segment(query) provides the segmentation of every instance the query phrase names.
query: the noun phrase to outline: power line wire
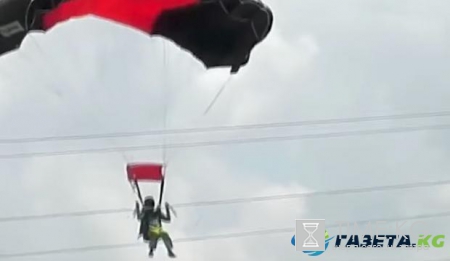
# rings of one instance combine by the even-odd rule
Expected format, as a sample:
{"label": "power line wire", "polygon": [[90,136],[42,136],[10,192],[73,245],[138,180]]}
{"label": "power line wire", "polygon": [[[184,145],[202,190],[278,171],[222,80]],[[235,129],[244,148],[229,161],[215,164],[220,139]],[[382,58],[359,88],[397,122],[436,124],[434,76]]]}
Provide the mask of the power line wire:
{"label": "power line wire", "polygon": [[270,123],[258,124],[235,125],[207,127],[159,130],[152,130],[128,132],[105,133],[101,134],[74,135],[62,136],[49,136],[45,137],[0,139],[0,144],[25,143],[52,141],[84,140],[89,139],[114,138],[127,137],[150,136],[155,135],[180,134],[197,133],[212,132],[256,129],[273,128],[292,127],[314,125],[316,125],[350,123],[389,120],[412,119],[450,116],[450,111],[442,111],[438,112],[422,113],[399,114],[380,116],[371,116],[347,118],[339,118],[316,120],[295,121],[289,122]]}
{"label": "power line wire", "polygon": [[[287,136],[271,136],[255,138],[230,139],[226,140],[210,141],[183,143],[178,143],[166,144],[166,149],[176,149],[202,147],[224,145],[232,145],[256,143],[291,141],[296,140],[313,139],[334,138],[356,136],[363,136],[380,134],[397,133],[413,132],[429,130],[445,130],[450,129],[450,124],[446,125],[435,125],[411,127],[404,127],[380,129],[355,131],[336,132],[332,133],[295,135]],[[155,145],[132,146],[117,147],[93,149],[75,150],[70,150],[51,152],[34,152],[28,153],[6,154],[0,155],[0,159],[7,159],[30,158],[38,157],[61,156],[84,154],[109,153],[125,151],[135,151],[156,150],[161,149],[163,145],[159,144],[153,144]]]}
{"label": "power line wire", "polygon": [[[184,208],[201,207],[234,204],[282,200],[304,198],[322,196],[340,195],[351,194],[374,192],[389,191],[407,189],[428,187],[448,185],[450,184],[450,180],[441,180],[439,181],[428,181],[404,184],[380,186],[335,190],[330,190],[314,192],[296,193],[266,196],[242,198],[208,201],[201,201],[185,203],[173,204],[174,207],[179,208]],[[99,215],[114,214],[129,212],[134,210],[130,208],[117,208],[117,209],[71,212],[37,215],[16,216],[8,217],[0,217],[0,223],[7,222],[14,222],[31,220],[46,219],[71,217],[75,217]]]}
{"label": "power line wire", "polygon": [[[94,251],[109,250],[142,246],[140,243],[129,243],[125,244],[114,244],[72,248],[64,248],[52,250],[27,252],[6,254],[0,254],[0,259],[16,258],[60,254],[70,254]],[[222,234],[190,237],[174,239],[174,243],[188,243],[193,242],[215,240],[235,238],[263,236],[290,233],[295,233],[295,229],[291,227],[292,228],[284,228],[260,230]],[[356,221],[350,223],[364,223],[378,221],[383,221],[390,222],[410,220],[421,219],[426,219],[450,216],[450,212],[441,212],[443,213],[430,214],[426,214],[413,216],[383,219]],[[326,228],[335,228],[340,226],[338,225],[331,225]]]}
{"label": "power line wire", "polygon": [[[129,243],[125,244],[119,244],[101,245],[84,247],[59,249],[43,251],[25,252],[21,253],[7,254],[0,254],[0,259],[14,258],[21,257],[41,256],[45,255],[64,254],[86,252],[104,250],[108,250],[124,248],[129,248],[141,246],[143,245],[140,243]],[[243,232],[223,234],[204,236],[191,237],[175,239],[172,241],[175,243],[185,243],[218,239],[241,238],[241,237],[260,236],[265,235],[278,234],[290,232],[294,232],[294,228],[285,228],[283,229],[272,229]]]}
{"label": "power line wire", "polygon": [[[379,219],[381,218],[375,219],[371,219],[363,220],[359,221],[349,222],[349,224],[360,223],[367,223],[371,222],[372,223],[378,221],[390,222],[403,221],[413,220],[422,219],[427,219],[445,217],[449,217],[450,215],[450,211],[446,211],[448,212],[444,212],[432,214],[422,214],[413,216],[403,217],[398,217]],[[334,224],[336,225],[325,226],[328,228],[339,228],[341,224]]]}

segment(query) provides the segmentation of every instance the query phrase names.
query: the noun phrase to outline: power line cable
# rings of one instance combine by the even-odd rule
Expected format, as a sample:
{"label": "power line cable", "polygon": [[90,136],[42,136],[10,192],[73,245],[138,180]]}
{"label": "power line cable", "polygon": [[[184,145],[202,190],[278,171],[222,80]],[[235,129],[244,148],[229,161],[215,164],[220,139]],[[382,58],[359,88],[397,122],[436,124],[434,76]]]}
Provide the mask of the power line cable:
{"label": "power line cable", "polygon": [[[446,125],[434,125],[410,127],[404,127],[380,129],[369,130],[351,131],[329,133],[315,134],[309,134],[285,136],[271,136],[252,138],[233,139],[213,141],[207,141],[184,143],[178,143],[166,144],[165,149],[177,149],[203,147],[225,145],[232,145],[256,143],[291,141],[296,140],[315,139],[334,138],[356,136],[362,136],[382,134],[395,133],[415,132],[429,130],[445,130],[450,129],[450,124]],[[152,145],[134,146],[129,146],[105,148],[77,150],[70,150],[51,152],[34,152],[28,153],[6,154],[0,155],[0,159],[7,159],[30,158],[38,157],[61,156],[84,154],[111,153],[123,151],[135,151],[156,150],[160,149],[164,146],[160,144],[156,144]]]}
{"label": "power line cable", "polygon": [[[221,200],[207,201],[201,201],[185,203],[173,204],[174,207],[179,208],[184,208],[201,207],[234,204],[248,203],[269,201],[284,200],[322,196],[341,195],[363,193],[373,192],[390,191],[406,189],[429,187],[448,185],[450,184],[450,180],[442,180],[438,181],[426,181],[413,183],[392,185],[345,189],[337,190],[330,190],[314,192],[296,193],[267,196],[241,198]],[[71,212],[37,215],[16,216],[6,217],[0,217],[0,223],[7,222],[14,222],[32,220],[58,218],[75,217],[99,215],[114,214],[129,212],[134,210],[130,208],[117,208],[117,209]]]}
{"label": "power line cable", "polygon": [[0,144],[29,143],[51,141],[85,140],[90,139],[113,138],[147,136],[157,135],[180,134],[213,132],[226,131],[259,129],[272,128],[293,127],[314,125],[335,124],[365,122],[388,120],[415,119],[421,118],[442,117],[450,116],[450,111],[442,111],[438,112],[422,113],[399,114],[380,116],[354,117],[352,118],[340,118],[316,120],[311,120],[273,123],[239,125],[237,125],[206,127],[159,130],[152,130],[128,132],[107,133],[99,134],[76,135],[60,136],[35,137],[33,138],[18,138],[0,139]]}
{"label": "power line cable", "polygon": [[[7,254],[0,254],[0,259],[16,258],[61,254],[70,254],[94,251],[109,250],[142,246],[142,243],[128,243],[124,244],[114,244],[72,248],[64,248],[52,250],[15,253]],[[188,243],[193,242],[215,240],[235,238],[264,236],[280,234],[291,233],[295,234],[295,229],[291,227],[289,228],[284,228],[260,230],[222,234],[190,237],[174,239],[174,243]],[[450,212],[441,212],[443,213],[425,214],[413,216],[392,218],[380,220],[381,219],[371,220],[367,220],[351,222],[352,223],[364,223],[378,221],[394,222],[399,221],[445,217],[450,216]],[[338,225],[331,225],[326,228],[335,228],[340,226]]]}
{"label": "power line cable", "polygon": [[[143,245],[140,243],[129,243],[125,244],[119,244],[101,245],[84,247],[59,249],[43,251],[25,252],[21,253],[7,254],[0,254],[0,259],[37,256],[60,254],[64,254],[86,252],[104,250],[108,250],[124,248],[129,248],[141,246]],[[260,236],[265,235],[278,234],[290,232],[294,232],[293,228],[278,229],[258,230],[254,231],[233,233],[204,236],[191,237],[175,239],[172,241],[175,243],[185,243],[218,239],[241,238],[241,237]]]}
{"label": "power line cable", "polygon": [[[359,221],[349,222],[349,224],[360,223],[367,223],[371,222],[372,223],[378,221],[383,221],[388,223],[392,222],[403,221],[413,220],[422,219],[429,219],[434,218],[449,217],[450,215],[450,211],[446,211],[448,212],[443,212],[432,214],[422,214],[413,216],[403,217],[398,217],[379,219],[381,218],[375,219],[371,219],[363,220]],[[333,225],[328,225],[325,227],[330,228],[339,228],[341,224],[337,224]]]}

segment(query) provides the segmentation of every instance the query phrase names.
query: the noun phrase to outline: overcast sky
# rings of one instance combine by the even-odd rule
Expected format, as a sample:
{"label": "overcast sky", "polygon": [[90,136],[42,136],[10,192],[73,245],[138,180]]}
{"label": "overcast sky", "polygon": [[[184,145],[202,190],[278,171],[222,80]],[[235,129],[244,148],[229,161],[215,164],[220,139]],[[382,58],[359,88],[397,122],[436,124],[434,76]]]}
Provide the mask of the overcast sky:
{"label": "overcast sky", "polygon": [[[206,70],[191,55],[165,40],[140,33],[112,23],[92,18],[70,21],[45,34],[33,33],[26,38],[21,49],[0,58],[0,139],[92,134],[159,129],[164,127],[164,106],[167,105],[167,128],[184,128],[340,118],[441,111],[449,110],[450,29],[449,0],[339,0],[265,0],[275,15],[274,28],[266,40],[255,48],[250,63],[233,78],[208,115],[202,114],[228,76],[228,70]],[[165,201],[175,203],[375,186],[425,181],[446,180],[450,172],[450,140],[446,130],[364,136],[176,149],[167,151],[169,166]],[[294,249],[290,242],[297,218],[324,218],[330,226],[340,219],[349,221],[392,218],[444,212],[450,208],[449,185],[429,188],[230,205],[209,207],[176,209],[178,216],[167,228],[175,239],[207,235],[292,227],[292,233],[254,237],[175,244],[178,261],[289,261],[313,259]],[[123,171],[127,161],[162,161],[160,150],[0,160],[0,217],[8,216],[116,208],[132,208],[135,199]],[[0,254],[108,244],[139,243],[136,237],[138,225],[129,212],[122,214],[8,223],[0,223]],[[450,118],[438,118],[300,127],[260,131],[244,131],[168,136],[168,143],[321,133],[450,123]],[[131,138],[0,145],[0,155],[21,153],[160,144],[161,136]],[[431,260],[450,257],[448,241],[443,250],[417,251],[342,251],[331,249],[315,260]],[[16,258],[16,260],[102,261],[147,260],[147,247],[142,244],[133,248],[50,256]],[[450,235],[449,217],[427,219],[429,233]],[[166,254],[161,243],[155,258],[166,261]],[[157,194],[157,187],[146,186],[145,192]],[[330,234],[335,235],[339,230],[330,228]],[[385,233],[395,233],[393,228]]]}

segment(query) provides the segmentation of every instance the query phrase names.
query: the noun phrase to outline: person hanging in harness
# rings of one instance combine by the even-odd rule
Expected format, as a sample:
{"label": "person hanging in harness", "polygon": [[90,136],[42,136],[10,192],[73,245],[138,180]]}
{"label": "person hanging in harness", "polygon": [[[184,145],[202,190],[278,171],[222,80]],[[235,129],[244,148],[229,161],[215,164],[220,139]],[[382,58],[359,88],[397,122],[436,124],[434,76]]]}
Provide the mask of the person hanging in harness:
{"label": "person hanging in harness", "polygon": [[161,207],[159,206],[155,208],[155,202],[153,197],[147,196],[144,201],[142,210],[139,209],[139,203],[136,204],[136,211],[137,217],[140,222],[139,236],[142,236],[144,240],[149,242],[149,256],[153,258],[154,250],[156,249],[159,239],[162,239],[165,245],[168,252],[168,256],[173,258],[176,257],[173,251],[173,244],[171,239],[168,233],[162,229],[162,221],[169,222],[171,221],[170,206],[168,203],[165,204],[166,214],[161,211]]}

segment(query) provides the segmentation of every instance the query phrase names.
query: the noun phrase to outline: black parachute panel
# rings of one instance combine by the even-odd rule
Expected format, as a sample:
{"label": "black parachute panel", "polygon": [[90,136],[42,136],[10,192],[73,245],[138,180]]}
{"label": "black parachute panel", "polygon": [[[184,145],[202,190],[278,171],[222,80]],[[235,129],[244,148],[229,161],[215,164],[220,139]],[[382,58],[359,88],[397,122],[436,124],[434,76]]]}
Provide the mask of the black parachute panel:
{"label": "black parachute panel", "polygon": [[0,55],[18,48],[28,32],[33,29],[41,30],[41,21],[40,17],[45,11],[54,8],[64,0],[0,0]]}
{"label": "black parachute panel", "polygon": [[2,0],[0,3],[0,54],[4,53],[17,48],[27,33],[26,14],[28,8],[31,0]]}
{"label": "black parachute panel", "polygon": [[170,39],[183,48],[189,51],[200,60],[204,63],[207,68],[223,66],[232,66],[232,73],[236,73],[240,67],[248,63],[252,49],[267,36],[272,27],[273,21],[273,15],[270,9],[259,1],[255,0],[203,0],[201,4],[185,8],[177,9],[164,12],[158,20],[154,27],[153,34],[160,35]]}

